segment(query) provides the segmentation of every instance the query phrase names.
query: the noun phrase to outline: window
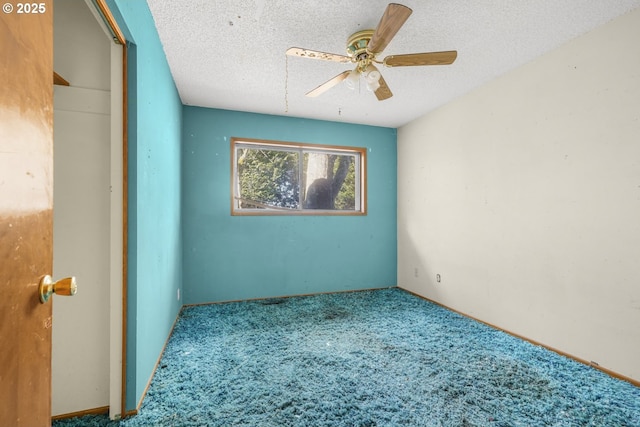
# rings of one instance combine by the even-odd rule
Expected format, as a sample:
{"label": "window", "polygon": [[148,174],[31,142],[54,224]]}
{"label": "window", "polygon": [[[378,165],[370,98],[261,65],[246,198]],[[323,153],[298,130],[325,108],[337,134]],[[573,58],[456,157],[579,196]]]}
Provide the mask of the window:
{"label": "window", "polygon": [[366,193],[365,188],[366,150],[362,148],[314,145],[309,144],[241,139],[231,138],[232,166],[232,215],[366,215]]}

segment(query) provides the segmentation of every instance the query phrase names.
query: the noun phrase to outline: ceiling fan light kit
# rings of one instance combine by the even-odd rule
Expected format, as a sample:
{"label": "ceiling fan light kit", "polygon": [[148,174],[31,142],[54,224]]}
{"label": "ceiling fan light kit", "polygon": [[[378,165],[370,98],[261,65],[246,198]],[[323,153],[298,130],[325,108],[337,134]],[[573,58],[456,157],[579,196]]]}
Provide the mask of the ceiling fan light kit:
{"label": "ceiling fan light kit", "polygon": [[374,92],[380,88],[380,84],[381,74],[380,72],[374,69],[370,69],[365,73],[365,78],[367,85],[367,90]]}
{"label": "ceiling fan light kit", "polygon": [[350,71],[347,78],[345,79],[345,83],[348,88],[352,90],[355,90],[359,83],[360,76],[360,72],[356,69]]}
{"label": "ceiling fan light kit", "polygon": [[349,89],[355,89],[360,84],[360,76],[364,77],[367,89],[375,94],[379,101],[393,97],[392,93],[375,64],[380,64],[389,67],[437,65],[447,65],[453,63],[458,55],[456,51],[418,53],[388,56],[381,61],[376,58],[386,47],[411,14],[413,10],[403,5],[391,3],[387,7],[378,25],[375,30],[364,30],[354,33],[347,40],[347,56],[293,47],[286,51],[286,55],[344,63],[350,62],[357,64],[352,71],[345,71],[307,93],[307,97],[314,97],[319,95],[343,81]]}

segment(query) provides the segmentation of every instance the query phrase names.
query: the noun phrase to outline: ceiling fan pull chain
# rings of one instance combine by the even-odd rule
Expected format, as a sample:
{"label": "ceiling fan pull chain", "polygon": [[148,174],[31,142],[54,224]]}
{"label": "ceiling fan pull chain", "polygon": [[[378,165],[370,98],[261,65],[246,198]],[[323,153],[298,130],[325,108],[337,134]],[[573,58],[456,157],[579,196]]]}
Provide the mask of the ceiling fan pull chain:
{"label": "ceiling fan pull chain", "polygon": [[288,63],[288,55],[285,55],[285,113],[288,113]]}

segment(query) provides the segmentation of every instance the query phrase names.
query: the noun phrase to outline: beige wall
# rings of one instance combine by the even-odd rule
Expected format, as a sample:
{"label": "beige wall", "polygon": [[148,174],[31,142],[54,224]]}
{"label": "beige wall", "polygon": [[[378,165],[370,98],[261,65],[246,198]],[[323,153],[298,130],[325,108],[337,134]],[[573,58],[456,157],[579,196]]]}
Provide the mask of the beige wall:
{"label": "beige wall", "polygon": [[574,40],[556,50],[399,129],[398,134],[398,285],[482,320],[636,379],[640,377],[640,172],[640,8]]}
{"label": "beige wall", "polygon": [[71,83],[71,87],[54,86],[54,259],[53,274],[55,278],[76,276],[78,283],[78,294],[72,298],[55,298],[53,304],[52,378],[52,415],[58,415],[102,407],[109,405],[110,380],[110,234],[111,108],[110,103],[110,69],[111,43],[85,3],[77,0],[56,0],[54,4],[54,70]]}

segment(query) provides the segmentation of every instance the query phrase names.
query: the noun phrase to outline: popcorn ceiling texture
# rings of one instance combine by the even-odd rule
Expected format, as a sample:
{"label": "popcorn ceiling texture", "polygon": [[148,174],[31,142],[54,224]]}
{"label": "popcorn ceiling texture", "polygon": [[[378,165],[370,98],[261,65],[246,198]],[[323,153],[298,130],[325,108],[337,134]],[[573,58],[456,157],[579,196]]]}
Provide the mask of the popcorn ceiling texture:
{"label": "popcorn ceiling texture", "polygon": [[[382,290],[185,307],[180,315],[138,415],[119,423],[124,427],[149,426],[313,426],[439,426],[443,427],[572,426],[640,426],[640,389],[630,384],[442,308],[396,288]],[[114,426],[118,424],[98,424],[95,417],[55,422],[53,427],[90,426]]]}
{"label": "popcorn ceiling texture", "polygon": [[345,55],[347,37],[357,31],[376,27],[389,1],[378,0],[277,1],[197,0],[183,1],[147,0],[183,103],[188,105],[357,123],[389,127],[398,127],[524,63],[639,6],[640,0],[599,1],[595,0],[505,0],[468,2],[403,0],[403,4],[413,9],[413,13],[378,60],[390,54],[458,50],[458,58],[454,64],[447,66],[385,68],[380,69],[395,96],[381,103],[363,87],[354,93],[341,84],[317,98],[306,98],[305,93],[353,66],[345,64],[297,58],[286,58],[285,52],[288,47],[298,47]]}

